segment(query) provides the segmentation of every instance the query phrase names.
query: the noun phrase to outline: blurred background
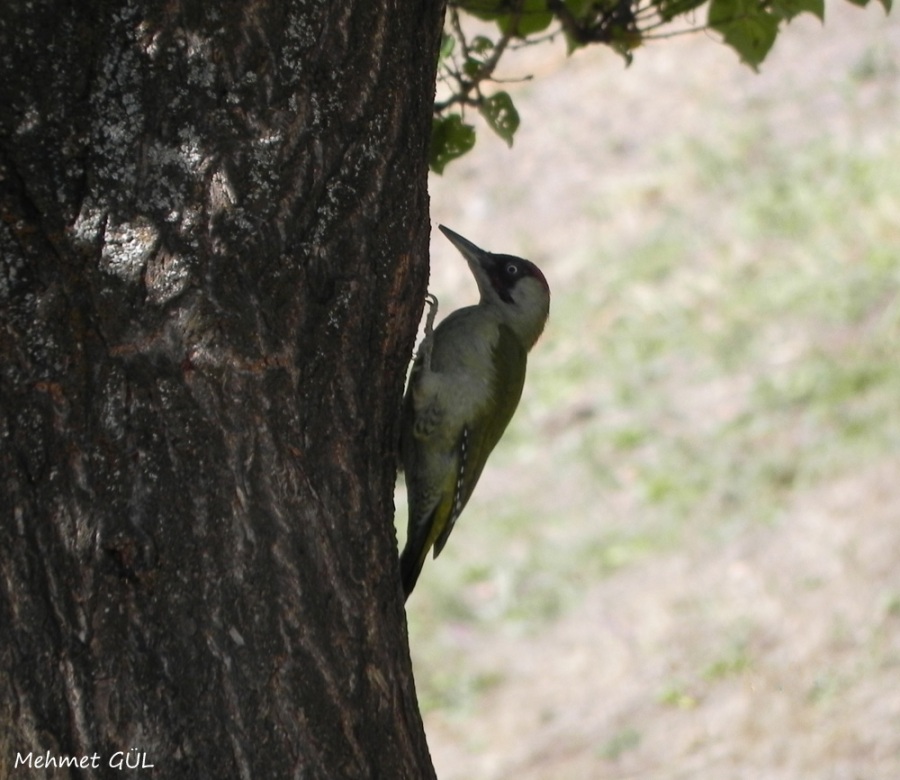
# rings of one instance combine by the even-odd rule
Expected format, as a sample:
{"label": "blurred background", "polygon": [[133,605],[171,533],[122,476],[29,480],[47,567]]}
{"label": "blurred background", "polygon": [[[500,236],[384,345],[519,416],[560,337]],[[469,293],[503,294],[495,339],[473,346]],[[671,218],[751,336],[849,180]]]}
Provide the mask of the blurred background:
{"label": "blurred background", "polygon": [[[740,65],[733,52],[702,33],[660,41],[637,51],[630,69],[609,50],[584,51],[567,60],[562,43],[523,50],[505,66],[508,76],[535,75],[531,81],[508,85],[523,119],[511,151],[478,120],[477,149],[431,180],[432,216],[487,249],[529,257],[544,269],[553,293],[550,325],[531,354],[523,402],[439,560],[428,560],[407,608],[417,689],[438,776],[443,780],[650,778],[897,780],[900,776],[900,18],[874,6],[864,9],[830,2],[825,25],[803,16],[784,30],[759,75]],[[441,300],[440,316],[476,300],[475,285],[457,251],[434,231],[430,288]],[[402,481],[397,493],[398,534],[404,539],[407,507]]]}

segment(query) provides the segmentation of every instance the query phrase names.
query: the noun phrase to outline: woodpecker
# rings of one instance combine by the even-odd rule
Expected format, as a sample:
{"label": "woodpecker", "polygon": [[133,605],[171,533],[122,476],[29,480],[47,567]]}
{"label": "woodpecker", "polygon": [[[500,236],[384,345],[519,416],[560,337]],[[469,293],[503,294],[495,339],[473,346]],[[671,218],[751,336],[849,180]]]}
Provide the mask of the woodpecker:
{"label": "woodpecker", "polygon": [[403,589],[407,599],[414,588],[430,548],[438,557],[473,491],[488,458],[514,414],[523,390],[527,355],[543,331],[549,313],[550,291],[543,273],[532,262],[517,257],[487,252],[448,228],[438,227],[462,254],[476,280],[480,294],[479,304],[455,310],[433,329],[438,300],[429,294],[425,333],[411,372],[402,415],[400,451],[407,486],[409,510],[407,542],[400,559]]}

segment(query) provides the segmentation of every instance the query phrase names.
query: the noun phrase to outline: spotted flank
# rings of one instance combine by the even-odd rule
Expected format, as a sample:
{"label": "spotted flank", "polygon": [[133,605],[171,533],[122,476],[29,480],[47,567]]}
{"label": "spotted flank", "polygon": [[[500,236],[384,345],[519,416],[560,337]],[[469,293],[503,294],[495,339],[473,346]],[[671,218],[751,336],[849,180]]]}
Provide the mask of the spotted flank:
{"label": "spotted flank", "polygon": [[433,557],[437,558],[445,545],[467,501],[466,488],[467,471],[469,451],[469,427],[464,427],[461,434],[458,450],[458,467],[452,511],[447,523],[435,541]]}

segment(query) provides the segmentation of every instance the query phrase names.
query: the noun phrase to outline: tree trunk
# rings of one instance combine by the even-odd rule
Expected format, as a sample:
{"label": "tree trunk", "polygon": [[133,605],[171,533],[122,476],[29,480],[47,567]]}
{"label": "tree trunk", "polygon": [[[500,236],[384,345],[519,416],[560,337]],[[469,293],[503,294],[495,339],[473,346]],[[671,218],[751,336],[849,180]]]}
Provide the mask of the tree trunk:
{"label": "tree trunk", "polygon": [[0,16],[0,514],[0,777],[121,777],[116,760],[154,765],[134,776],[169,778],[433,778],[413,688],[392,521],[398,411],[427,277],[427,149],[443,3],[435,1],[364,0],[124,0],[4,0]]}

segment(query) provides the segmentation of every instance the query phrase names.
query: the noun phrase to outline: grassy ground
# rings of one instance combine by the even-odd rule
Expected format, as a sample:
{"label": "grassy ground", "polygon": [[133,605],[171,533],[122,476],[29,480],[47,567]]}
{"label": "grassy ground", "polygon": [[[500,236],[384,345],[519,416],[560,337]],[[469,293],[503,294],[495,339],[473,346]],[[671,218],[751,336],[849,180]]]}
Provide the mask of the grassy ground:
{"label": "grassy ground", "polygon": [[[899,778],[900,774],[900,151],[900,24],[877,11],[834,6],[824,29],[813,20],[794,23],[759,76],[742,69],[730,53],[703,36],[659,43],[626,70],[606,51],[580,55],[558,70],[546,53],[527,65],[540,76],[514,93],[525,123],[512,152],[484,137],[475,152],[432,183],[434,217],[487,248],[526,255],[544,267],[554,293],[550,327],[533,352],[523,404],[439,561],[428,561],[408,609],[417,685],[438,774],[444,780],[494,778]],[[432,286],[446,312],[475,295],[461,259],[436,237]]]}

